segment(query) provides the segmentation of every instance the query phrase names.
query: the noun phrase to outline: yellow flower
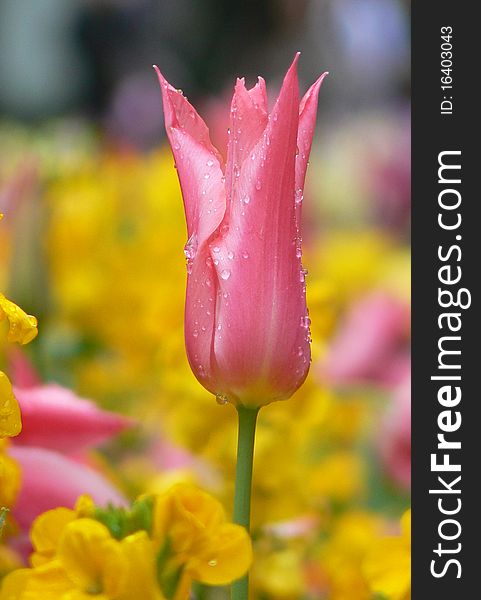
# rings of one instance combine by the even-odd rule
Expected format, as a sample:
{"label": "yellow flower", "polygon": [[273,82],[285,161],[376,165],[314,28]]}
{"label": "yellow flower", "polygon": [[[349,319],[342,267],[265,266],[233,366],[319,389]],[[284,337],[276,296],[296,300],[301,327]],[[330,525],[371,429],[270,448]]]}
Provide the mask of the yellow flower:
{"label": "yellow flower", "polygon": [[21,596],[22,600],[58,600],[86,600],[92,596],[102,600],[118,599],[128,577],[128,561],[123,552],[120,542],[113,539],[107,527],[94,520],[81,518],[73,521],[65,526],[59,541],[55,558],[31,570],[26,582],[23,594]]}
{"label": "yellow flower", "polygon": [[365,576],[373,592],[384,596],[389,600],[409,600],[411,596],[411,511],[407,510],[401,520],[401,536],[383,537],[376,541],[367,556],[364,565]]}
{"label": "yellow flower", "polygon": [[0,507],[11,507],[14,503],[16,497],[20,486],[20,481],[21,475],[19,466],[13,459],[6,454],[4,450],[5,446],[4,443],[0,442]]}
{"label": "yellow flower", "polygon": [[269,599],[284,600],[296,600],[303,597],[306,582],[303,572],[302,555],[293,548],[284,548],[280,550],[269,548],[269,551],[256,557],[253,568],[252,581],[253,585],[258,591],[260,597]]}
{"label": "yellow flower", "polygon": [[20,410],[18,403],[14,396],[11,384],[7,376],[0,370],[0,438],[10,436],[15,436],[19,434],[22,428]]}
{"label": "yellow flower", "polygon": [[351,451],[340,450],[329,455],[318,464],[312,472],[311,476],[310,487],[313,497],[322,501],[327,500],[332,500],[338,502],[347,502],[355,498],[361,497],[365,491],[365,466],[360,456]]}
{"label": "yellow flower", "polygon": [[[30,574],[30,569],[18,569],[8,574],[2,581],[0,591],[0,600],[20,600],[25,589],[26,583]],[[38,599],[32,597],[36,600]],[[39,596],[38,600],[40,600]]]}
{"label": "yellow flower", "polygon": [[249,536],[243,527],[227,522],[224,510],[221,504],[210,495],[190,485],[179,484],[162,496],[157,497],[154,509],[152,533],[154,540],[162,541],[167,539],[173,551],[175,563],[184,565],[184,573],[194,580],[211,585],[225,585],[243,576],[251,565],[252,559],[252,550]]}
{"label": "yellow flower", "polygon": [[46,512],[38,516],[34,521],[32,526],[30,535],[34,551],[30,559],[33,566],[39,566],[54,559],[56,554],[60,539],[66,526],[77,518],[75,511],[61,507]]}
{"label": "yellow flower", "polygon": [[[9,323],[9,330],[7,336],[8,341],[23,344],[30,342],[37,334],[37,322],[36,318],[27,314],[15,304],[7,299],[4,295],[0,293],[0,321],[7,319]],[[13,394],[11,383],[6,375],[0,370],[0,437],[15,436],[19,434],[22,426],[19,406]]]}
{"label": "yellow flower", "polygon": [[23,345],[28,343],[34,339],[38,333],[37,326],[37,319],[26,313],[14,303],[7,299],[4,295],[0,293],[0,321],[6,319],[9,321],[9,329],[7,339],[10,342],[17,342]]}
{"label": "yellow flower", "polygon": [[328,596],[330,600],[370,600],[371,595],[363,573],[363,561],[373,540],[381,535],[383,531],[383,521],[375,514],[368,512],[355,510],[346,513],[335,520],[327,542],[321,551],[320,562],[322,578],[328,590]]}
{"label": "yellow flower", "polygon": [[128,562],[129,568],[129,576],[125,582],[123,590],[118,599],[119,600],[163,600],[164,596],[160,592],[156,578],[156,555],[154,542],[150,539],[145,531],[140,531],[128,536],[121,541],[122,550]]}

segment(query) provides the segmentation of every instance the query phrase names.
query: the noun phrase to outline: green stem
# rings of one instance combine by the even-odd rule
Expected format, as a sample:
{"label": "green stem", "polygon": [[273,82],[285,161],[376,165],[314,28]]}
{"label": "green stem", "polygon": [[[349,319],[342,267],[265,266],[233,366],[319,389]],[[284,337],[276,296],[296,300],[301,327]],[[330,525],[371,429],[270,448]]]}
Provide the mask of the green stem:
{"label": "green stem", "polygon": [[[259,408],[249,408],[241,406],[237,407],[238,417],[238,436],[237,459],[235,488],[234,509],[234,519],[235,523],[242,525],[249,531],[250,527],[250,512],[254,447],[256,424]],[[248,575],[232,583],[231,600],[248,600]]]}

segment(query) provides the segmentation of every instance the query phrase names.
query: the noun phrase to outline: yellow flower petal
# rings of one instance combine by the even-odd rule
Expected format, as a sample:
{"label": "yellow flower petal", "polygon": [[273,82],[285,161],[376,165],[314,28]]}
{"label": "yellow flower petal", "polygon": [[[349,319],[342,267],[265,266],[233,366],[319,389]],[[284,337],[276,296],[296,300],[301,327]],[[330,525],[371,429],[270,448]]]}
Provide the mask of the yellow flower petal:
{"label": "yellow flower petal", "polygon": [[13,394],[11,383],[6,375],[0,370],[0,438],[9,436],[9,437],[18,435],[21,431],[22,425],[19,405]]}
{"label": "yellow flower petal", "polygon": [[0,321],[6,318],[9,322],[9,330],[7,338],[9,342],[17,342],[23,345],[28,343],[35,338],[38,332],[37,327],[37,319],[33,316],[27,314],[23,310],[0,293]]}
{"label": "yellow flower petal", "polygon": [[16,462],[4,452],[0,446],[0,507],[11,507],[14,503],[20,486],[21,474],[20,468]]}
{"label": "yellow flower petal", "polygon": [[173,487],[164,495],[158,497],[155,502],[153,521],[153,538],[161,541],[168,535],[175,551],[179,553],[192,551],[194,547],[202,543],[201,539],[207,532],[215,529],[226,520],[225,512],[220,502],[207,493],[191,485],[185,484],[180,484]]}
{"label": "yellow flower petal", "polygon": [[34,521],[32,526],[30,535],[35,552],[31,557],[31,562],[33,566],[38,566],[54,558],[60,539],[65,528],[69,523],[76,519],[76,513],[72,510],[61,507],[46,512],[38,516]]}
{"label": "yellow flower petal", "polygon": [[113,539],[108,529],[99,522],[86,518],[82,518],[71,522],[65,528],[59,543],[57,555],[68,577],[74,584],[76,588],[91,594],[99,594],[104,593],[109,597],[116,597],[121,591],[126,579],[127,569],[127,561],[123,554],[120,542]]}
{"label": "yellow flower petal", "polygon": [[20,600],[24,591],[27,580],[31,573],[30,569],[18,569],[7,575],[1,582],[0,595],[0,600]]}
{"label": "yellow flower petal", "polygon": [[234,581],[245,575],[252,562],[252,550],[250,538],[246,530],[241,526],[229,523],[225,523],[219,527],[209,540],[209,545],[187,562],[186,570],[194,580],[211,585],[225,585]]}
{"label": "yellow flower petal", "polygon": [[118,597],[118,600],[133,600],[137,599],[148,600],[165,600],[159,589],[156,578],[156,555],[154,544],[145,531],[141,531],[128,536],[121,541],[122,550],[128,562],[129,568],[129,574],[122,592]]}
{"label": "yellow flower petal", "polygon": [[25,576],[23,592],[18,600],[55,600],[64,599],[67,593],[75,590],[75,587],[66,575],[64,570],[58,561],[52,561],[42,566],[31,570]]}
{"label": "yellow flower petal", "polygon": [[368,554],[364,564],[364,572],[373,592],[381,594],[390,600],[409,600],[411,591],[411,555],[410,532],[410,511],[406,511],[401,521],[402,535],[382,538],[376,542]]}

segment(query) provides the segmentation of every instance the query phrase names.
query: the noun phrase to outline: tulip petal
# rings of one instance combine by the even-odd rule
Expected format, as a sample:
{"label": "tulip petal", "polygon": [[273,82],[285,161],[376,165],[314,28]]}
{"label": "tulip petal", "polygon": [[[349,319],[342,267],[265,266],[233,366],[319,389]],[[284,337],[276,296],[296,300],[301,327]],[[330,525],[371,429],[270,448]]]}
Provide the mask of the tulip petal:
{"label": "tulip petal", "polygon": [[15,393],[21,408],[24,424],[22,433],[15,439],[16,444],[44,447],[66,453],[76,452],[102,443],[133,424],[131,420],[120,415],[99,409],[93,402],[78,397],[72,391],[55,384],[49,384],[25,389],[21,388],[15,388]]}
{"label": "tulip petal", "polygon": [[197,250],[217,228],[224,217],[226,205],[222,159],[219,153],[210,142],[208,129],[204,122],[182,93],[171,86],[165,79],[157,67],[155,67],[158,76],[163,98],[164,115],[167,134],[169,139],[177,168],[183,197],[189,238],[187,253],[193,256]]}
{"label": "tulip petal", "polygon": [[[243,162],[230,209],[231,218],[227,234],[211,243],[211,256],[214,257],[215,244],[218,248],[216,268],[219,286],[214,349],[215,359],[226,385],[225,394],[229,397],[242,397],[244,403],[249,395],[267,395],[271,400],[289,397],[307,375],[310,353],[305,289],[301,274],[300,257],[296,253],[297,228],[295,220],[295,163],[299,105],[296,57],[286,76],[279,96],[264,134],[252,151],[250,158]],[[269,381],[272,389],[262,389],[261,381]],[[252,398],[252,402],[261,403],[263,398]]]}
{"label": "tulip petal", "polygon": [[23,529],[29,529],[32,522],[38,515],[48,510],[59,507],[73,508],[78,497],[84,494],[90,495],[96,505],[104,506],[110,502],[116,505],[125,506],[126,501],[117,489],[100,474],[93,469],[52,451],[41,448],[12,446],[9,450],[9,454],[19,463],[22,471],[22,479],[21,488],[12,512],[16,520]]}
{"label": "tulip petal", "polygon": [[264,131],[268,121],[266,109],[266,96],[265,85],[260,82],[249,91],[245,88],[244,79],[237,79],[230,112],[230,123],[226,175],[226,188],[228,205],[232,201],[239,178],[241,166],[251,150],[258,142]]}
{"label": "tulip petal", "polygon": [[[303,190],[316,122],[319,90],[323,81],[329,72],[324,72],[309,89],[304,96],[301,101],[299,109],[299,122],[297,143],[296,166],[296,177],[295,186],[299,200]],[[299,227],[302,202],[298,201],[296,204],[296,215]]]}

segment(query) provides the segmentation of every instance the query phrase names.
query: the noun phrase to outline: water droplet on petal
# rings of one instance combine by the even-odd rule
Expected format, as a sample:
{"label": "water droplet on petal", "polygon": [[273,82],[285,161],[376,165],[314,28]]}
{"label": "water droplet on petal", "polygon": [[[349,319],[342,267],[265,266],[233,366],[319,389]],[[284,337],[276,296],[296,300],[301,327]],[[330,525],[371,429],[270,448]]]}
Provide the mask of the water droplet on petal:
{"label": "water droplet on petal", "polygon": [[257,180],[255,187],[257,190],[261,190],[262,186],[262,184],[260,180]]}
{"label": "water droplet on petal", "polygon": [[216,246],[215,245],[212,249],[212,251],[216,253],[220,252],[220,247]]}
{"label": "water droplet on petal", "polygon": [[227,404],[228,400],[226,396],[222,394],[216,394],[216,401],[219,405],[223,405]]}
{"label": "water droplet on petal", "polygon": [[227,256],[231,261],[234,257],[234,252],[230,251],[227,254]]}
{"label": "water droplet on petal", "polygon": [[228,280],[231,274],[231,273],[229,270],[225,269],[221,271],[220,275],[221,279],[226,280]]}
{"label": "water droplet on petal", "polygon": [[209,167],[213,166],[214,162],[213,160],[209,159],[206,163],[207,166]]}
{"label": "water droplet on petal", "polygon": [[193,330],[192,335],[195,338],[197,338],[199,334],[198,331],[199,330]]}
{"label": "water droplet on petal", "polygon": [[245,204],[249,204],[250,201],[250,197],[247,195],[242,198],[242,202]]}
{"label": "water droplet on petal", "polygon": [[245,259],[249,258],[249,255],[247,251],[243,251],[242,253],[242,257]]}
{"label": "water droplet on petal", "polygon": [[304,316],[302,316],[300,320],[301,327],[305,328],[303,329],[308,329],[310,325],[311,321],[308,315]]}
{"label": "water droplet on petal", "polygon": [[208,566],[211,567],[216,567],[217,565],[217,560],[213,559],[209,561],[208,562]]}

